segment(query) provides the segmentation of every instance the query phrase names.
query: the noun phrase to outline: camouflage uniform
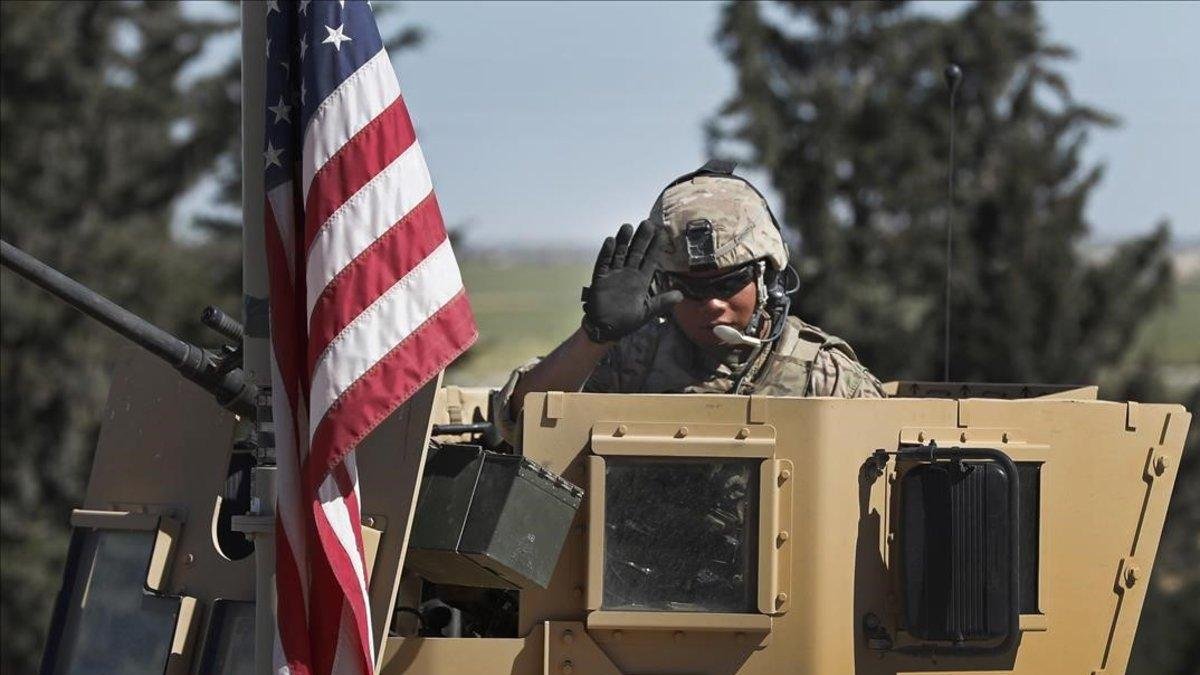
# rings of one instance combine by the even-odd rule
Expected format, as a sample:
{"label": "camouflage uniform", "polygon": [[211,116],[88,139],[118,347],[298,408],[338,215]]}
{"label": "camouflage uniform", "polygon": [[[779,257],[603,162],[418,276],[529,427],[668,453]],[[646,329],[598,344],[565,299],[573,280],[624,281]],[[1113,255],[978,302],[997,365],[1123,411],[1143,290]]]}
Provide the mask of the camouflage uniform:
{"label": "camouflage uniform", "polygon": [[[884,398],[879,381],[861,364],[847,343],[789,315],[778,339],[758,347],[736,347],[716,357],[691,342],[672,320],[658,318],[625,335],[607,352],[583,386],[585,393],[724,393],[784,396],[829,396],[849,398]],[[660,271],[684,274],[704,270],[726,270],[756,262],[777,274],[787,267],[788,251],[766,200],[747,182],[733,175],[733,167],[714,162],[671,183],[659,196],[651,210],[648,223],[668,233],[657,254]],[[504,436],[513,441],[512,394],[521,376],[540,362],[538,358],[516,369],[494,401],[493,412]],[[757,321],[771,316],[762,309],[767,290],[761,275],[758,284],[760,306],[748,330],[764,336]],[[584,331],[589,331],[585,305]]]}
{"label": "camouflage uniform", "polygon": [[[672,321],[663,319],[653,321],[620,341],[609,350],[583,386],[583,391],[597,393],[729,393],[783,396],[827,396],[849,398],[881,398],[885,396],[878,379],[862,364],[846,342],[794,317],[790,317],[778,341],[771,347],[755,350],[744,348],[732,350],[725,359],[710,355],[694,345]],[[541,360],[535,359],[515,369],[498,396],[496,418],[506,439],[515,438],[510,409],[512,393],[520,377]],[[734,392],[735,374],[749,360],[748,375]]]}

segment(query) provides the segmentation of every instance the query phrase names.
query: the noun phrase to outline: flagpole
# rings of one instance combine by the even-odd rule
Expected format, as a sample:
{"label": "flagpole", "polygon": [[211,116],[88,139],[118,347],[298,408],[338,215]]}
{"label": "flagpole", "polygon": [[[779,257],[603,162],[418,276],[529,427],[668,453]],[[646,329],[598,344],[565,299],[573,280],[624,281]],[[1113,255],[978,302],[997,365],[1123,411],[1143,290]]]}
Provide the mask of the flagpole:
{"label": "flagpole", "polygon": [[260,386],[270,386],[270,349],[267,312],[268,282],[264,230],[264,172],[262,151],[264,146],[266,17],[264,3],[246,2],[240,4],[242,21],[241,134],[242,139],[243,289],[243,324],[246,328],[244,365],[249,375]]}
{"label": "flagpole", "polygon": [[[268,298],[269,290],[264,227],[264,169],[263,165],[266,57],[266,2],[244,2],[240,4],[242,30],[241,125],[242,150],[243,288],[244,362],[248,377],[260,387],[260,391],[268,391],[271,383]],[[274,465],[253,468],[252,488],[255,498],[250,515],[240,518],[255,546],[255,595],[254,672],[263,675],[272,674],[274,640],[276,627],[274,525],[275,512]]]}

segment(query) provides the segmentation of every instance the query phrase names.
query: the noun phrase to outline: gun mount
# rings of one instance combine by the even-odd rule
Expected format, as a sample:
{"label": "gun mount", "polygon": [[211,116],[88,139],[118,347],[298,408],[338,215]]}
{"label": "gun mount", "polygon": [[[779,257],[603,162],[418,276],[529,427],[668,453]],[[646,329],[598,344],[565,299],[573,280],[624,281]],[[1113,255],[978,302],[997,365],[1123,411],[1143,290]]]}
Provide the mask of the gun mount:
{"label": "gun mount", "polygon": [[[217,354],[181,339],[147,321],[5,241],[0,240],[0,260],[5,266],[173,366],[183,377],[197,384],[212,394],[220,405],[243,417],[252,416],[258,387],[248,381],[241,366],[241,346]],[[205,323],[227,337],[240,334],[241,330],[236,321],[210,306],[204,313]]]}

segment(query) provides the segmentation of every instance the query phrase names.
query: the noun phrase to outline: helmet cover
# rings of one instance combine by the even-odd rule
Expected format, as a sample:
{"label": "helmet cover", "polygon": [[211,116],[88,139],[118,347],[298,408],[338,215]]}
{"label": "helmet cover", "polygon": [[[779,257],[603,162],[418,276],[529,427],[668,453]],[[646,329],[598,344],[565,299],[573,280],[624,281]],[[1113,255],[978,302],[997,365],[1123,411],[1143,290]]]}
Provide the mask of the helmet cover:
{"label": "helmet cover", "polygon": [[765,260],[778,272],[786,267],[788,258],[787,249],[765,199],[746,181],[738,177],[702,171],[671,185],[657,199],[651,210],[649,218],[652,224],[668,231],[660,255],[661,270],[678,273],[737,267],[758,260]]}

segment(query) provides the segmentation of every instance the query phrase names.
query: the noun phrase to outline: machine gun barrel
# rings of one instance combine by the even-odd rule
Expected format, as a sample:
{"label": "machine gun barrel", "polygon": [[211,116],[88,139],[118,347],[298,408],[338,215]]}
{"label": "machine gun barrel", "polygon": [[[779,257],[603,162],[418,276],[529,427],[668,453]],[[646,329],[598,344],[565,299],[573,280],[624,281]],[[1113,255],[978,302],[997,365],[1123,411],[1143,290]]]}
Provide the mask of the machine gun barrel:
{"label": "machine gun barrel", "polygon": [[236,342],[241,342],[244,338],[244,328],[240,323],[216,307],[210,305],[205,308],[201,315],[201,322],[227,338]]}
{"label": "machine gun barrel", "polygon": [[147,321],[5,241],[0,240],[0,258],[5,266],[172,365],[181,375],[212,393],[221,405],[242,416],[253,415],[257,390],[253,383],[247,381],[242,368],[222,368],[218,359],[204,349],[181,339]]}

